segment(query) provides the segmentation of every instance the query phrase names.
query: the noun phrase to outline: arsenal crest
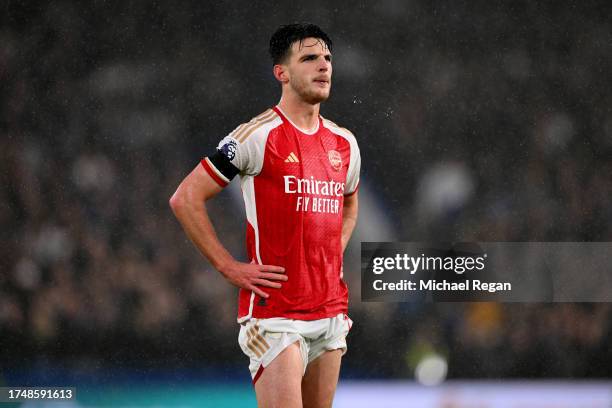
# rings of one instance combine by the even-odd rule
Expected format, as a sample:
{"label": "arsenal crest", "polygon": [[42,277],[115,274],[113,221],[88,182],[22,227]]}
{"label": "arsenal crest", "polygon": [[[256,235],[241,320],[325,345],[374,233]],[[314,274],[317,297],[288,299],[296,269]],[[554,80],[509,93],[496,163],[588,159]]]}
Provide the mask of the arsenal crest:
{"label": "arsenal crest", "polygon": [[336,171],[340,171],[340,170],[342,166],[342,160],[341,156],[339,152],[335,150],[329,150],[328,153],[328,157],[332,168]]}

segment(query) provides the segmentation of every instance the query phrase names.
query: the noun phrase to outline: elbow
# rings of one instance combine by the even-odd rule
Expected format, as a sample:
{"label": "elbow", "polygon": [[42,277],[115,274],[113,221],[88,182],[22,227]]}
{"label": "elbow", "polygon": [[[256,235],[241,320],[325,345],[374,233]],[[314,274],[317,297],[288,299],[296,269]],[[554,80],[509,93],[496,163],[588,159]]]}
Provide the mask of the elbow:
{"label": "elbow", "polygon": [[169,204],[174,214],[177,214],[185,206],[185,202],[184,198],[180,192],[180,190],[177,190],[171,197],[169,200]]}

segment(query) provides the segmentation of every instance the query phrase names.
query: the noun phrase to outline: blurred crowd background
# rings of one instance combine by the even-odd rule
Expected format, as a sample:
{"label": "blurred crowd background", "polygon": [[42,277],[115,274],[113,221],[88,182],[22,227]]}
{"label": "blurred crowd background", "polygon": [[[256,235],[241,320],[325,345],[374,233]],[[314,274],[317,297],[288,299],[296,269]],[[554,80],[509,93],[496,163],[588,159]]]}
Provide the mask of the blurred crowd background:
{"label": "blurred crowd background", "polygon": [[[441,5],[426,1],[334,2],[315,0],[299,11],[288,3],[270,7],[248,2],[151,1],[6,1],[0,6],[0,366],[6,370],[39,361],[68,365],[159,367],[231,367],[248,379],[247,360],[237,345],[236,292],[194,249],[171,214],[167,201],[180,181],[229,131],[277,102],[281,91],[273,79],[267,46],[270,34],[282,23],[307,20],[319,24],[334,40],[334,85],[330,99],[321,113],[355,132],[362,152],[362,195],[387,209],[382,216],[397,228],[392,239],[410,241],[612,241],[612,49],[611,6],[605,1],[452,2]],[[358,267],[344,272],[351,290],[351,316],[355,322],[342,375],[372,378],[411,378],[421,357],[434,353],[448,360],[449,378],[576,378],[612,376],[612,310],[608,304],[442,304],[360,303]],[[227,190],[208,206],[222,242],[238,257],[244,257],[244,216]],[[359,262],[357,250],[346,255]],[[368,241],[367,231],[354,240]]]}

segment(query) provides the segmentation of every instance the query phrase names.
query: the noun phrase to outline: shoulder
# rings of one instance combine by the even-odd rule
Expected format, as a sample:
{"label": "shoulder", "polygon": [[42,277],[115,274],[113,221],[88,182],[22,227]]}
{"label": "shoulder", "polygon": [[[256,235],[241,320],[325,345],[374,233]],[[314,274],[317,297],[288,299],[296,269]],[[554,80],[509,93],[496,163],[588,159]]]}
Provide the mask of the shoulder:
{"label": "shoulder", "polygon": [[357,145],[357,141],[354,135],[351,131],[346,128],[342,127],[330,120],[321,116],[322,120],[323,126],[328,129],[333,133],[341,136],[346,139],[352,144]]}
{"label": "shoulder", "polygon": [[270,131],[282,124],[282,120],[278,114],[272,109],[267,109],[266,111],[254,117],[249,121],[241,124],[228,135],[228,137],[241,144],[242,144],[251,139],[256,139],[267,136]]}

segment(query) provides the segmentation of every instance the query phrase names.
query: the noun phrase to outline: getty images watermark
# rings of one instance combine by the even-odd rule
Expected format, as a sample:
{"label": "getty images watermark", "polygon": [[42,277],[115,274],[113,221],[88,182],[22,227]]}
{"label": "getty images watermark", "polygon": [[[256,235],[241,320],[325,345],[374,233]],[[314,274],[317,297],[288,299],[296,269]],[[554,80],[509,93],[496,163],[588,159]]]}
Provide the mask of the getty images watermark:
{"label": "getty images watermark", "polygon": [[362,301],[490,301],[513,302],[612,302],[612,243],[554,243],[550,242],[500,243],[425,243],[404,242],[400,243],[362,243]]}

